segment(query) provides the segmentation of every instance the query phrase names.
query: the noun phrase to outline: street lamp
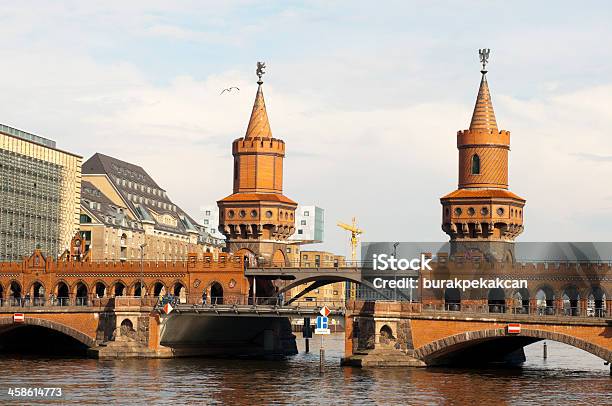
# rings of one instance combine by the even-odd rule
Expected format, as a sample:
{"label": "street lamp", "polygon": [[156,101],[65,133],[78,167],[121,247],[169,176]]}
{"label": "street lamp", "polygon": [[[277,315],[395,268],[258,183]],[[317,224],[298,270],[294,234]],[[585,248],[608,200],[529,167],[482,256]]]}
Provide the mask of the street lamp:
{"label": "street lamp", "polygon": [[147,245],[147,243],[142,243],[144,244],[140,244],[140,271],[141,275],[140,286],[141,291],[140,294],[141,298],[144,297],[144,290],[143,286],[144,274],[144,266],[143,262],[144,254],[144,249]]}

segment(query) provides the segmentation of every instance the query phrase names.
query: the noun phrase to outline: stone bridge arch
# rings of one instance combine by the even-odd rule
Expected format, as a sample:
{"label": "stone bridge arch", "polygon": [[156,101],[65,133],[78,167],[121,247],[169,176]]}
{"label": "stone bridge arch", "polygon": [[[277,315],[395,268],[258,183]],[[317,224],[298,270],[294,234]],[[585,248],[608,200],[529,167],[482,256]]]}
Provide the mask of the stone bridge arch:
{"label": "stone bridge arch", "polygon": [[435,364],[437,360],[456,351],[464,349],[471,345],[481,343],[487,340],[494,340],[500,338],[520,338],[527,339],[528,344],[543,340],[548,340],[560,342],[580,349],[590,353],[608,362],[612,362],[612,347],[608,349],[580,338],[569,335],[551,331],[536,329],[522,328],[520,335],[511,335],[507,334],[505,329],[501,328],[469,331],[445,337],[426,344],[415,350],[415,356],[429,364]]}
{"label": "stone bridge arch", "polygon": [[9,326],[11,328],[26,325],[42,327],[62,333],[74,339],[90,348],[96,345],[95,339],[84,333],[62,323],[56,322],[51,320],[33,317],[27,316],[29,317],[25,317],[24,322],[17,325],[14,323],[12,318],[4,317],[0,318],[0,335],[4,331],[3,327]]}

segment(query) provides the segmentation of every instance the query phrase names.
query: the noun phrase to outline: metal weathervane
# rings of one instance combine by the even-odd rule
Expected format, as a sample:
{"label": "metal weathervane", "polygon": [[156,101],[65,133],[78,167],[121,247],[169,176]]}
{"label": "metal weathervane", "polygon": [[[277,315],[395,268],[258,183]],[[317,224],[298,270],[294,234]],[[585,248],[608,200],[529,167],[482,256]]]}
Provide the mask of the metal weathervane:
{"label": "metal weathervane", "polygon": [[262,77],[266,72],[265,71],[266,67],[266,63],[264,62],[257,62],[257,66],[256,73],[259,79],[257,83],[259,84],[263,84]]}
{"label": "metal weathervane", "polygon": [[486,66],[489,60],[490,53],[490,49],[486,48],[482,49],[479,49],[479,52],[480,62],[482,65],[482,73],[486,73]]}

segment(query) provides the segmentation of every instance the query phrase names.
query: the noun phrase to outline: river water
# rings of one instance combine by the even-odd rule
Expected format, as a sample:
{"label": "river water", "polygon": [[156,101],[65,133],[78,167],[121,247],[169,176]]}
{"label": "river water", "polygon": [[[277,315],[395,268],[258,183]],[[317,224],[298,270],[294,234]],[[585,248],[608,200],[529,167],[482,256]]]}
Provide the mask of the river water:
{"label": "river water", "polygon": [[[300,354],[282,361],[225,360],[217,359],[125,360],[100,361],[91,359],[0,357],[0,404],[34,404],[38,403],[77,404],[118,404],[125,405],[152,404],[156,405],[199,404],[257,405],[262,404],[361,404],[398,405],[405,404],[540,405],[573,404],[612,405],[612,378],[602,360],[580,350],[554,342],[548,342],[548,360],[542,360],[542,342],[525,348],[528,361],[521,368],[476,370],[435,368],[419,369],[370,369],[342,368],[339,363],[343,348],[343,334],[335,334],[325,338],[326,358],[324,375],[319,374],[318,354],[319,338],[311,340],[311,353],[303,353],[303,339],[299,339]],[[7,390],[12,387],[60,387],[63,392],[63,398],[25,399],[10,398]]]}

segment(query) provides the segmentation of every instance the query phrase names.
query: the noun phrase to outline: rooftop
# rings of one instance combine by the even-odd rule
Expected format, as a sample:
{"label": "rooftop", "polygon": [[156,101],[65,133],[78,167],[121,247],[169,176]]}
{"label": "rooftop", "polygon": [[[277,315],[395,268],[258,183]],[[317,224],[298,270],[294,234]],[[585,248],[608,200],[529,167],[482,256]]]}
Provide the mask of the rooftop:
{"label": "rooftop", "polygon": [[28,141],[43,145],[50,148],[56,149],[56,142],[52,140],[30,133],[20,130],[0,123],[0,133],[5,133],[3,134],[9,135]]}

